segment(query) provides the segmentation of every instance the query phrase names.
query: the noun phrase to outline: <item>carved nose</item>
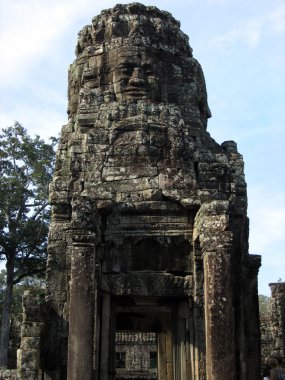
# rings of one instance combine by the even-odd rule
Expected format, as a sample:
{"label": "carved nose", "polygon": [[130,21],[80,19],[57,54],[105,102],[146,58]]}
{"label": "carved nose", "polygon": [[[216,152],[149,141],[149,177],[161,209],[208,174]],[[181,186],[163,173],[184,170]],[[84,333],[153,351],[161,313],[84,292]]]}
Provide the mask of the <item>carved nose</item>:
{"label": "carved nose", "polygon": [[129,83],[130,85],[139,86],[143,85],[145,81],[144,81],[142,73],[142,70],[139,68],[134,68],[132,74],[131,79],[130,77]]}

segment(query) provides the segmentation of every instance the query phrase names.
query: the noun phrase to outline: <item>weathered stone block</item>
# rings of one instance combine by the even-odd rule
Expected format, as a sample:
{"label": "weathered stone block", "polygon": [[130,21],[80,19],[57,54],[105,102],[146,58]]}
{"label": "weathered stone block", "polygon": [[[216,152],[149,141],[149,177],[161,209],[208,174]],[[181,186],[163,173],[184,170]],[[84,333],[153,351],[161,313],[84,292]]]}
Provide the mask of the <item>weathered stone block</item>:
{"label": "weathered stone block", "polygon": [[22,372],[37,371],[39,368],[39,363],[40,359],[39,352],[37,349],[22,349],[21,347],[19,355],[21,374]]}
{"label": "weathered stone block", "polygon": [[0,379],[3,380],[20,380],[17,370],[10,370],[4,369],[6,370],[0,369]]}
{"label": "weathered stone block", "polygon": [[23,321],[21,328],[21,336],[24,337],[39,337],[41,334],[42,329],[44,324],[41,322]]}
{"label": "weathered stone block", "polygon": [[30,369],[24,369],[24,368],[19,371],[19,379],[22,380],[38,380],[38,371],[28,370]]}

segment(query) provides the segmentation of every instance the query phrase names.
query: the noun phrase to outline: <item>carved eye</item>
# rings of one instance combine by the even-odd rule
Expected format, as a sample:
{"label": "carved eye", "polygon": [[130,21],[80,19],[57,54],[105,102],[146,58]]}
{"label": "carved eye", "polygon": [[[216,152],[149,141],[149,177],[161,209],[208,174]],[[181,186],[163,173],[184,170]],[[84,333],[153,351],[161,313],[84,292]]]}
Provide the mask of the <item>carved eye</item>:
{"label": "carved eye", "polygon": [[132,72],[132,68],[128,67],[121,67],[120,69],[121,73],[126,75],[131,76]]}
{"label": "carved eye", "polygon": [[144,71],[144,73],[148,76],[154,76],[154,74],[153,65],[148,63],[143,63],[142,66],[141,66]]}

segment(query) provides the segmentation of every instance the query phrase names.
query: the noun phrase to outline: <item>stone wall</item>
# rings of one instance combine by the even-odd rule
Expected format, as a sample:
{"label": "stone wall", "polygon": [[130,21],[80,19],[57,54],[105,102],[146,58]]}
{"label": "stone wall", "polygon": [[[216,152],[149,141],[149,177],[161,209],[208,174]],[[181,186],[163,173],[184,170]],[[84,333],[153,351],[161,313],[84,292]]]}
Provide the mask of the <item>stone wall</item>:
{"label": "stone wall", "polygon": [[269,284],[271,291],[271,298],[267,309],[267,313],[260,316],[261,322],[261,331],[262,363],[264,367],[268,358],[272,357],[276,357],[281,359],[285,361],[285,282],[280,282],[278,283],[271,283]]}
{"label": "stone wall", "polygon": [[23,309],[23,319],[21,325],[21,342],[20,347],[17,351],[17,370],[11,370],[0,373],[0,378],[6,379],[37,380],[41,378],[40,363],[41,341],[42,333],[45,317],[45,315],[42,296],[34,295],[29,291],[25,291],[23,297],[22,303]]}

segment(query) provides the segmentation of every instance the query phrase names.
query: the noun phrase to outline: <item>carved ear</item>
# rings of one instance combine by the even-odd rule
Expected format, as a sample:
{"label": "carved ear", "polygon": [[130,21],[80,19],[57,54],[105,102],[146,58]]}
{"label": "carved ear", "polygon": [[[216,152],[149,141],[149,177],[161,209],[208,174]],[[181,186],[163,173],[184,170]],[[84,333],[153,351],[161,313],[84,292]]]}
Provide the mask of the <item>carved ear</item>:
{"label": "carved ear", "polygon": [[112,32],[113,36],[118,37],[126,37],[128,34],[128,26],[127,22],[113,22],[112,25]]}
{"label": "carved ear", "polygon": [[79,42],[78,42],[76,46],[75,52],[76,56],[77,56],[82,53],[83,50]]}
{"label": "carved ear", "polygon": [[98,30],[97,30],[94,35],[94,40],[97,44],[101,44],[104,40],[105,36],[104,38],[104,29],[102,28]]}

